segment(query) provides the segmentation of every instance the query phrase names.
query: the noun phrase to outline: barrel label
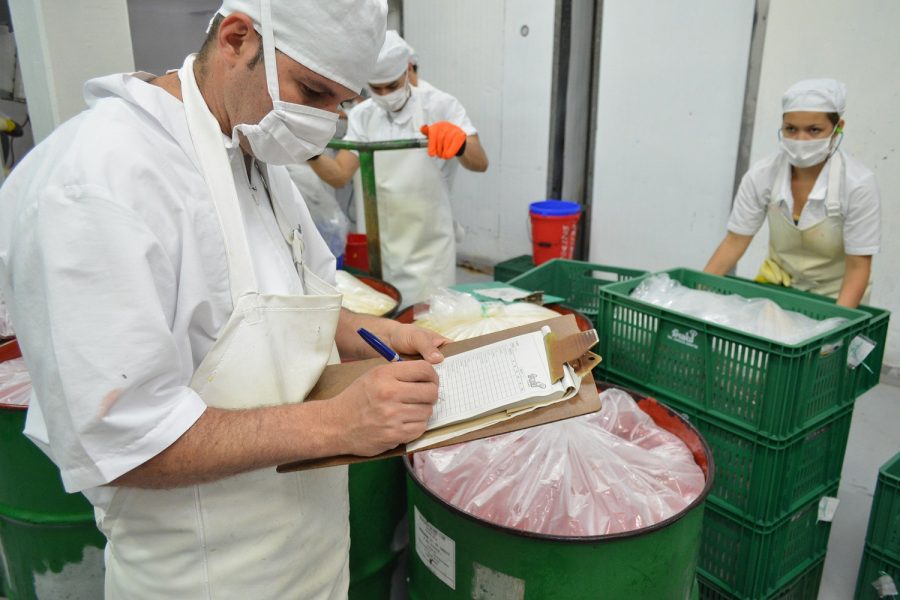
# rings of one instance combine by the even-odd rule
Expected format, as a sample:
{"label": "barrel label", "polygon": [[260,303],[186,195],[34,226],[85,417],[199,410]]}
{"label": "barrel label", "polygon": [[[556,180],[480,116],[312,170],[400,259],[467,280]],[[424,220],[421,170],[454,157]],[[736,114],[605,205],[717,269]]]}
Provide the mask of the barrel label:
{"label": "barrel label", "polygon": [[414,507],[415,537],[416,552],[423,564],[451,589],[455,590],[455,541],[445,535],[422,516],[417,507]]}
{"label": "barrel label", "polygon": [[471,596],[473,600],[523,600],[525,596],[525,581],[507,574],[489,568],[473,561],[473,579]]}

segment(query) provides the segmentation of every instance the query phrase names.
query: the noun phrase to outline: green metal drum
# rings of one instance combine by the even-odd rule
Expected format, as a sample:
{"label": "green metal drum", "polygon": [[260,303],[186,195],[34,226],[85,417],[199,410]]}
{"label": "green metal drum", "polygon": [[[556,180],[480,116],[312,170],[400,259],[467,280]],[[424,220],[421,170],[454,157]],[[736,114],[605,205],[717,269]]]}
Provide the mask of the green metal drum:
{"label": "green metal drum", "polygon": [[402,459],[396,458],[356,464],[349,466],[350,522],[350,600],[377,600],[390,598],[392,577],[401,548],[395,548],[393,544],[395,532],[406,511],[406,497]]}
{"label": "green metal drum", "polygon": [[659,424],[684,440],[706,475],[706,485],[701,495],[680,513],[656,525],[628,533],[593,537],[563,537],[529,533],[489,523],[458,510],[433,494],[418,480],[412,467],[414,456],[406,458],[410,537],[409,597],[418,600],[501,598],[505,600],[586,599],[620,599],[643,598],[685,600],[695,597],[695,574],[705,500],[712,485],[714,468],[708,446],[696,430],[680,417],[652,399],[641,399],[638,405]]}
{"label": "green metal drum", "polygon": [[12,600],[19,600],[68,598],[73,600],[101,598],[103,593],[103,550],[106,540],[95,525],[93,509],[82,494],[69,494],[64,491],[58,469],[23,433],[26,410],[20,407],[0,407],[0,546],[5,574],[5,593]]}

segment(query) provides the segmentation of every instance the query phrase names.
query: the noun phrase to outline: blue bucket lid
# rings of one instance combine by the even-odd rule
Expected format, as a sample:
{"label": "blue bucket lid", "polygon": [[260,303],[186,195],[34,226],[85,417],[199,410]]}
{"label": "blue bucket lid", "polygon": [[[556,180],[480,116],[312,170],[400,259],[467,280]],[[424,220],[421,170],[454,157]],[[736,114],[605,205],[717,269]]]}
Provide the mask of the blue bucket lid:
{"label": "blue bucket lid", "polygon": [[530,203],[529,208],[530,212],[542,216],[567,216],[579,214],[581,210],[580,204],[574,202],[562,200],[546,200]]}

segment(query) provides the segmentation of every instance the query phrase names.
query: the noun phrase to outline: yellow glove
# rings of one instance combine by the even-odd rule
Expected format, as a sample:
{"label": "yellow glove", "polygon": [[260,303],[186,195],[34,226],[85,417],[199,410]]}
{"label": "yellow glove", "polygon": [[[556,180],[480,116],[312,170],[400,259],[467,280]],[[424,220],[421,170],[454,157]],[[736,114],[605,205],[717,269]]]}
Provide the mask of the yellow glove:
{"label": "yellow glove", "polygon": [[755,279],[756,282],[773,284],[788,287],[792,287],[792,277],[771,258],[767,258],[762,264],[758,273]]}

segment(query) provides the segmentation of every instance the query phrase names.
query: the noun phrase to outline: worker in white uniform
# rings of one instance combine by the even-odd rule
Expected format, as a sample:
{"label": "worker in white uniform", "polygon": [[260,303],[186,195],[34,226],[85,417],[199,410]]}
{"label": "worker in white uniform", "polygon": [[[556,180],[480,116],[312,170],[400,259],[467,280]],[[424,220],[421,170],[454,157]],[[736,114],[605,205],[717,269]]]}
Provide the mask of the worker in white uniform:
{"label": "worker in white uniform", "polygon": [[757,277],[758,281],[781,285],[836,298],[838,305],[854,307],[868,300],[872,258],[880,249],[880,202],[878,189],[873,172],[839,148],[845,126],[846,88],[843,83],[830,79],[803,80],[790,87],[782,98],[783,119],[779,132],[781,147],[779,152],[754,164],[743,178],[734,201],[726,236],[705,267],[706,272],[722,275],[733,269],[766,219],[769,224],[769,251]]}
{"label": "worker in white uniform", "polygon": [[[86,82],[87,110],[59,127],[27,156],[0,190],[0,277],[35,388],[25,431],[58,464],[67,491],[83,491],[95,507],[99,527],[108,538],[105,587],[107,599],[339,599],[347,596],[349,539],[347,473],[344,467],[278,475],[272,467],[287,461],[344,454],[373,455],[421,435],[437,397],[437,377],[429,361],[439,362],[441,338],[416,327],[348,313],[333,285],[335,263],[283,166],[319,154],[333,134],[338,103],[355,95],[367,80],[384,37],[387,6],[380,0],[224,0],[199,56],[189,56],[180,70],[157,78],[145,73],[112,75]],[[355,331],[366,326],[399,351],[428,357],[377,366],[331,399],[303,402],[327,364],[341,357],[376,357]]]}
{"label": "worker in white uniform", "polygon": [[[395,31],[388,31],[374,71],[368,78],[371,98],[357,105],[349,115],[348,132],[344,140],[362,142],[394,140],[428,136],[428,149],[380,151],[375,153],[375,167],[381,247],[384,278],[399,288],[405,303],[410,304],[424,300],[432,289],[452,285],[455,281],[456,256],[455,231],[449,196],[451,183],[458,163],[472,171],[486,171],[488,161],[477,134],[462,105],[454,97],[435,88],[417,88],[410,85],[408,76],[409,46]],[[353,151],[341,150],[334,159],[324,156],[309,161],[317,174],[329,185],[338,188],[348,183],[359,167],[359,158]]]}

